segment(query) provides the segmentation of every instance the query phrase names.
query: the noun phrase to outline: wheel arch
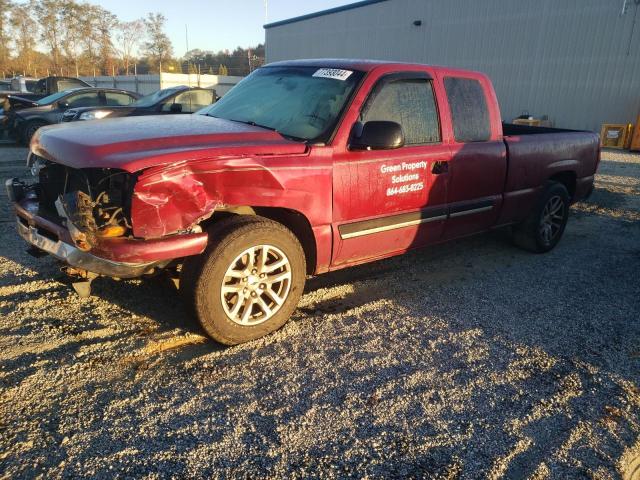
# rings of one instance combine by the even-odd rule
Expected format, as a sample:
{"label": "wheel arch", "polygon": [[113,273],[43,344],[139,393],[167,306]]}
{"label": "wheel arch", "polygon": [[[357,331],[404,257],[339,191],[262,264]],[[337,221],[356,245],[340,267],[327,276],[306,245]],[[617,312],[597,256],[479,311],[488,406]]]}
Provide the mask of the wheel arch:
{"label": "wheel arch", "polygon": [[574,199],[576,191],[577,175],[574,171],[569,170],[555,173],[548,180],[556,182],[563,184],[569,193],[570,201]]}
{"label": "wheel arch", "polygon": [[255,215],[267,218],[277,222],[288,228],[296,236],[302,247],[305,255],[306,261],[307,274],[311,275],[316,272],[318,255],[317,248],[317,244],[313,230],[309,221],[305,215],[296,210],[279,207],[239,206],[234,206],[215,211],[213,215],[202,224],[203,230],[223,219],[233,215]]}

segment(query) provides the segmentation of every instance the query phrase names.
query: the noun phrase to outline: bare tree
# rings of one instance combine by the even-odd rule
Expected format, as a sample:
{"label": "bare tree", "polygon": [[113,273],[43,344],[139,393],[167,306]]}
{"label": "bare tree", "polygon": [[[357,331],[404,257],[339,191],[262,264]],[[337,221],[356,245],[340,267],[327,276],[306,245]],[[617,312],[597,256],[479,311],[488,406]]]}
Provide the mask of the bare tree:
{"label": "bare tree", "polygon": [[112,35],[118,24],[118,20],[116,16],[107,10],[98,6],[94,6],[98,15],[97,30],[97,36],[99,55],[102,68],[108,73],[114,70],[116,66],[116,52],[113,42]]}
{"label": "bare tree", "polygon": [[164,27],[166,19],[161,13],[149,13],[147,17],[144,21],[147,33],[148,41],[144,43],[144,47],[145,53],[148,58],[150,65],[155,66],[171,58],[173,52],[173,48],[170,40],[164,31]]}
{"label": "bare tree", "polygon": [[134,56],[139,46],[145,31],[145,24],[143,19],[139,19],[127,22],[119,22],[117,29],[118,30],[117,37],[119,44],[121,57],[127,76],[129,73],[129,69],[135,57]]}
{"label": "bare tree", "polygon": [[0,72],[4,72],[9,68],[10,41],[11,37],[9,33],[9,19],[8,15],[12,8],[12,2],[9,0],[0,0]]}
{"label": "bare tree", "polygon": [[39,30],[37,20],[33,17],[34,5],[34,1],[32,0],[28,3],[24,4],[15,4],[11,11],[11,23],[17,55],[15,60],[15,64],[20,70],[31,73],[34,69],[36,40]]}
{"label": "bare tree", "polygon": [[86,19],[87,4],[79,4],[72,1],[65,1],[62,5],[60,16],[60,25],[62,28],[62,33],[60,39],[60,44],[66,58],[75,68],[75,74],[79,75],[79,58],[82,52],[81,48],[83,37],[83,30],[77,26],[84,24]]}
{"label": "bare tree", "polygon": [[61,48],[63,28],[62,23],[62,14],[66,1],[64,0],[39,0],[35,5],[35,13],[41,27],[40,34],[40,38],[48,48],[51,56],[52,64],[53,69],[57,71],[61,70]]}

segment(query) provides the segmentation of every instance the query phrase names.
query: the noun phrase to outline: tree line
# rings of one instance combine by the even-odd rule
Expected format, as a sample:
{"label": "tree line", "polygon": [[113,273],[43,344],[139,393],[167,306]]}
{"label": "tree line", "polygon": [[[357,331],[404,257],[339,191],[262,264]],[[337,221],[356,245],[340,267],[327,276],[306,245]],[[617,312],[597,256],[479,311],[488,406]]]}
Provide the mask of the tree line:
{"label": "tree line", "polygon": [[84,76],[99,75],[157,73],[161,68],[164,72],[241,75],[245,75],[264,62],[264,45],[249,49],[238,48],[233,51],[220,51],[216,53],[197,49],[188,51],[183,59],[174,57],[172,44],[165,32],[166,18],[160,13],[149,13],[146,17],[130,21],[122,21],[114,14],[101,6],[82,3],[72,0],[28,0],[22,3],[11,0],[0,0],[0,75],[9,76],[17,74],[37,77],[48,75]]}

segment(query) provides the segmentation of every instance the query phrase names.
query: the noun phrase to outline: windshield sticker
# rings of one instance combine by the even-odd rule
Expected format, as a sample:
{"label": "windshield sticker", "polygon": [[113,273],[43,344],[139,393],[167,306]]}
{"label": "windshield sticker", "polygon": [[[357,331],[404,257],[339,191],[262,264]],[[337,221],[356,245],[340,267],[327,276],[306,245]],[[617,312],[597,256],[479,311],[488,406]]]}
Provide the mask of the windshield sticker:
{"label": "windshield sticker", "polygon": [[353,72],[348,70],[338,69],[325,68],[321,68],[315,72],[312,76],[314,77],[327,78],[343,81],[347,80]]}

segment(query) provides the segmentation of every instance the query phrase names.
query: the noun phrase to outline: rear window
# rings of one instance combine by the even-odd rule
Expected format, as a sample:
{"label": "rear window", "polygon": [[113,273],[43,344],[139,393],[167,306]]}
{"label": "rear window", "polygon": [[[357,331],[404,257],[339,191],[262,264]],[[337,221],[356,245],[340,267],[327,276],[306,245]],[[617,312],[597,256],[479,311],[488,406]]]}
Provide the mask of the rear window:
{"label": "rear window", "polygon": [[489,140],[491,135],[489,112],[483,89],[479,81],[472,79],[452,77],[445,77],[444,84],[451,110],[455,140],[461,142],[479,142]]}

